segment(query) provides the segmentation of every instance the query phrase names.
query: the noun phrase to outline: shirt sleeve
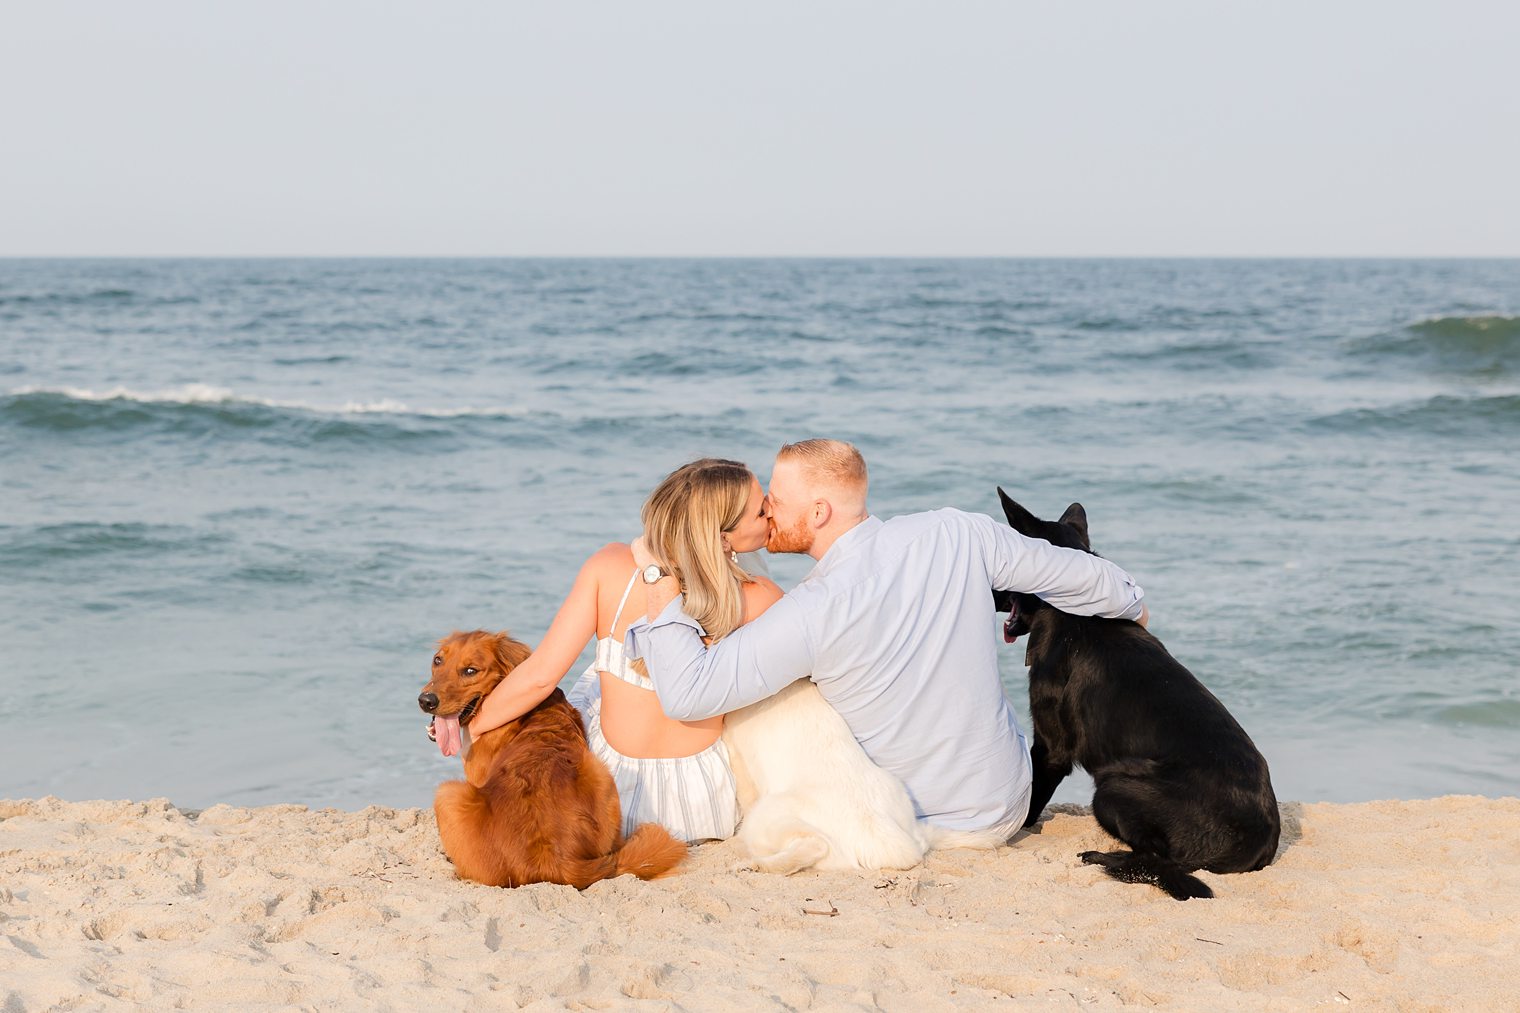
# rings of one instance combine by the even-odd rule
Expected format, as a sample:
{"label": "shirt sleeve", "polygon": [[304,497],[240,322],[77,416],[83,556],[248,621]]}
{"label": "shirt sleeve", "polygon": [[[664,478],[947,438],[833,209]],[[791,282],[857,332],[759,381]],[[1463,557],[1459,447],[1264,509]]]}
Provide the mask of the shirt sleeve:
{"label": "shirt sleeve", "polygon": [[970,526],[976,543],[981,549],[994,589],[1035,594],[1052,606],[1072,614],[1135,620],[1142,614],[1144,591],[1127,572],[1104,558],[1079,550],[1055,546],[1045,540],[1027,537],[983,514],[963,514]]}
{"label": "shirt sleeve", "polygon": [[624,637],[627,657],[643,659],[664,713],[675,720],[701,720],[729,712],[764,699],[812,672],[814,655],[801,606],[787,595],[773,604],[762,615],[710,646],[702,644],[702,626],[682,611],[684,598],[678,595],[655,620],[642,619],[630,625]]}

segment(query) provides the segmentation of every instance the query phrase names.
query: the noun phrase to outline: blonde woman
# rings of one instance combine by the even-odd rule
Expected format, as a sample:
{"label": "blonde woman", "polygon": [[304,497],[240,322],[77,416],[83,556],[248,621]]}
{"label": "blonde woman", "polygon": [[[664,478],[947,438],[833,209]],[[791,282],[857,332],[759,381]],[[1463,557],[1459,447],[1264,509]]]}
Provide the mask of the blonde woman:
{"label": "blonde woman", "polygon": [[[628,625],[646,613],[646,583],[660,580],[664,572],[647,574],[636,566],[630,546],[613,542],[589,557],[537,650],[488,695],[467,727],[476,736],[517,718],[542,702],[557,686],[593,635],[596,640],[596,658],[568,695],[585,719],[590,747],[611,769],[620,796],[625,834],[640,823],[656,821],[687,842],[731,837],[738,822],[735,780],[722,738],[723,716],[684,722],[666,717],[641,662],[625,659],[622,639]],[[752,472],[738,462],[707,458],[690,463],[669,474],[648,497],[642,512],[645,538],[681,583],[686,610],[715,641],[755,618],[782,596],[779,587],[766,577],[749,574],[738,564],[737,555],[765,547],[768,531],[761,486]]]}

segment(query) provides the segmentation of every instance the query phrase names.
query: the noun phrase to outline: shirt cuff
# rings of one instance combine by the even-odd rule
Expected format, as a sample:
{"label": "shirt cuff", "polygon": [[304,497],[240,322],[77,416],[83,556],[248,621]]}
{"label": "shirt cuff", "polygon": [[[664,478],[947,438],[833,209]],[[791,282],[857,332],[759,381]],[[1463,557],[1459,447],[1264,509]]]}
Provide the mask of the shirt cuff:
{"label": "shirt cuff", "polygon": [[1143,603],[1144,595],[1144,590],[1132,582],[1127,582],[1132,589],[1135,596],[1133,602],[1119,614],[1116,618],[1138,621],[1143,613],[1144,607]]}
{"label": "shirt cuff", "polygon": [[642,618],[629,625],[625,632],[624,642],[625,654],[631,660],[644,659],[648,634],[654,630],[670,625],[684,625],[695,631],[699,637],[706,637],[706,632],[702,625],[683,612],[684,596],[678,594],[655,619]]}

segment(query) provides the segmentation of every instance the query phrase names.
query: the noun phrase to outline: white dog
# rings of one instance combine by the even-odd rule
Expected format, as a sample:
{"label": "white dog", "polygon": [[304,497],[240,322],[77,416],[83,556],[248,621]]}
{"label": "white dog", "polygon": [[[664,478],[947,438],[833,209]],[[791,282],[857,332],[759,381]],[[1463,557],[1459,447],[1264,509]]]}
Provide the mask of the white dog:
{"label": "white dog", "polygon": [[1005,842],[990,835],[941,830],[918,819],[902,781],[872,763],[840,715],[825,701],[812,681],[803,678],[767,699],[726,715],[723,735],[735,774],[742,818],[737,836],[757,870],[788,875],[807,868],[826,870],[903,869],[917,865],[931,848],[964,847],[991,848]]}

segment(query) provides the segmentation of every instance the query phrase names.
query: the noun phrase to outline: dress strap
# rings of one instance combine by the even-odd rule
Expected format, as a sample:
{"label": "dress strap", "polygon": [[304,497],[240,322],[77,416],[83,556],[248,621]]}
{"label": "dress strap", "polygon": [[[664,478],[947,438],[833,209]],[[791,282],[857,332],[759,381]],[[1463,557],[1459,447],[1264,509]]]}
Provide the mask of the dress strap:
{"label": "dress strap", "polygon": [[608,637],[612,638],[624,607],[633,587],[639,576],[641,571],[636,568],[623,594],[616,611],[609,629]]}

